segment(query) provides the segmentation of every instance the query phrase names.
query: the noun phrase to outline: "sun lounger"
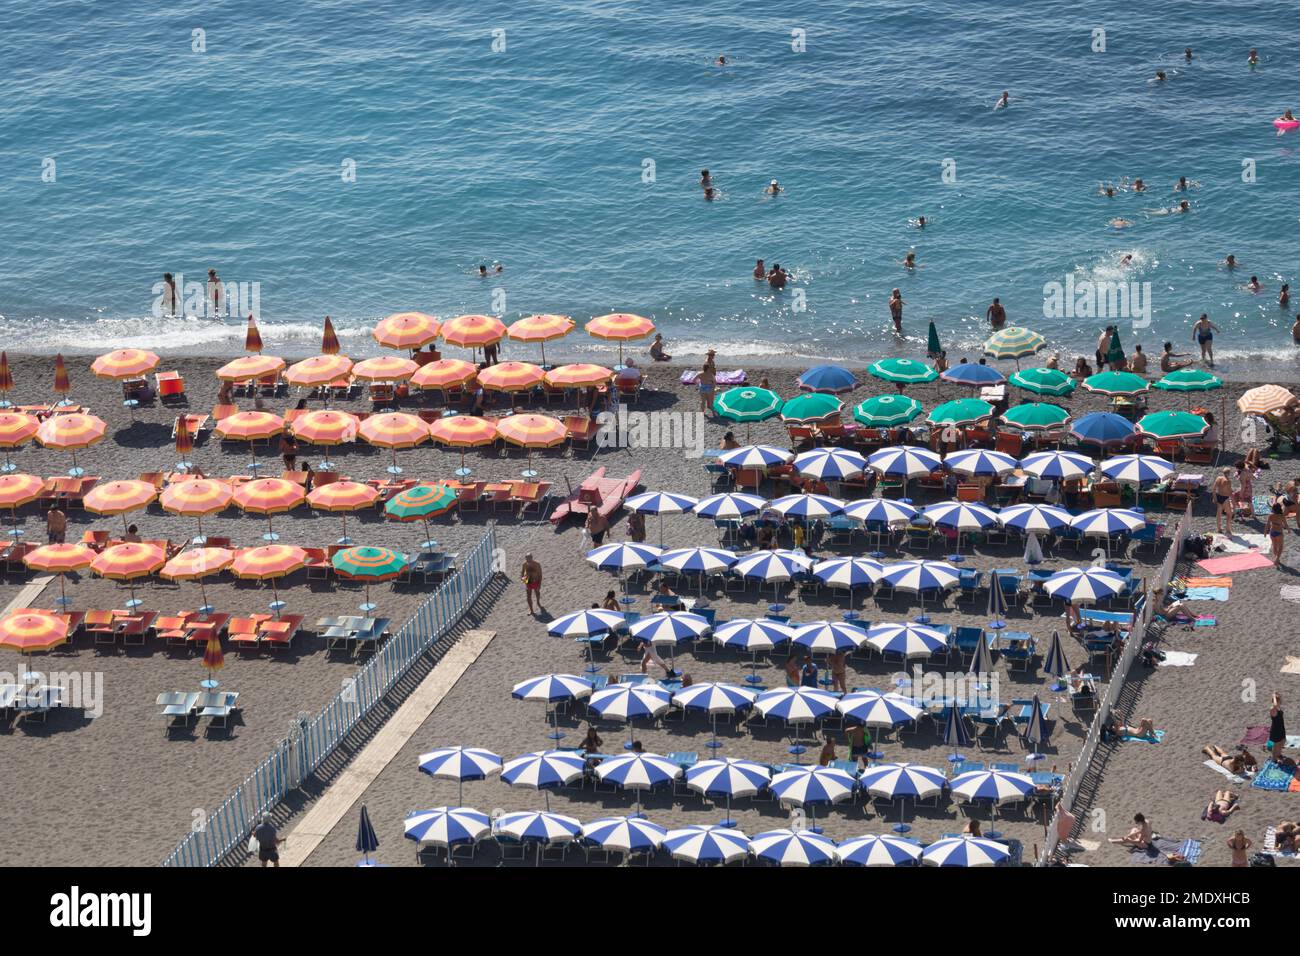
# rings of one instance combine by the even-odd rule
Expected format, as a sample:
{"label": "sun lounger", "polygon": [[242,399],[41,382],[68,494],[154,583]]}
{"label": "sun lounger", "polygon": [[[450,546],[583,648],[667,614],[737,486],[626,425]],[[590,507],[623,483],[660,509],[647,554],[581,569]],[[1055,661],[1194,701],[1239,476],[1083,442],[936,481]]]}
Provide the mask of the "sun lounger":
{"label": "sun lounger", "polygon": [[370,626],[355,633],[354,655],[359,656],[363,650],[376,651],[380,641],[387,631],[391,620],[387,618],[377,618],[371,620]]}
{"label": "sun lounger", "polygon": [[239,694],[235,692],[211,692],[200,695],[195,705],[198,709],[198,717],[209,717],[210,721],[207,730],[220,729],[228,729],[230,716],[238,709],[236,705]]}
{"label": "sun lounger", "polygon": [[185,692],[165,692],[158,695],[156,703],[163,708],[160,715],[169,718],[164,732],[169,736],[174,730],[183,729],[188,729],[191,719],[195,717],[196,706],[202,694],[196,692]]}
{"label": "sun lounger", "polygon": [[63,706],[63,688],[59,686],[42,686],[25,689],[17,695],[14,704],[19,720],[25,719],[44,723],[50,710]]}
{"label": "sun lounger", "polygon": [[286,615],[278,620],[263,622],[258,633],[261,641],[264,645],[273,650],[284,650],[291,646],[294,638],[299,632],[304,619],[303,615]]}

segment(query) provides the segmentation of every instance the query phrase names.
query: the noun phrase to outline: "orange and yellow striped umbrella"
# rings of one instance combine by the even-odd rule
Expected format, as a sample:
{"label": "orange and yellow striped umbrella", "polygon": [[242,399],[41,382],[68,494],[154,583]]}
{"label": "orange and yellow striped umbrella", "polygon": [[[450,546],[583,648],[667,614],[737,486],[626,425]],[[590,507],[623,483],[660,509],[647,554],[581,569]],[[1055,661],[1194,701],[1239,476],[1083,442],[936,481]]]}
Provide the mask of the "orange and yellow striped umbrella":
{"label": "orange and yellow striped umbrella", "polygon": [[0,392],[8,392],[13,388],[14,383],[6,351],[0,351]]}
{"label": "orange and yellow striped umbrella", "polygon": [[447,321],[442,327],[442,337],[448,344],[468,348],[477,348],[498,342],[506,335],[506,328],[500,320],[490,315],[472,314],[458,316]]}
{"label": "orange and yellow striped umbrella", "polygon": [[619,342],[619,365],[623,360],[623,343],[645,338],[654,333],[656,327],[652,321],[644,317],[627,313],[612,313],[593,318],[585,324],[585,330],[592,336],[599,339]]}
{"label": "orange and yellow striped umbrella", "polygon": [[429,439],[429,429],[425,422],[416,415],[400,412],[392,412],[370,416],[360,423],[359,433],[364,440],[373,445],[394,449],[414,447]]}
{"label": "orange and yellow striped umbrella", "polygon": [[68,628],[66,618],[51,611],[26,609],[9,614],[0,620],[0,646],[16,649],[25,654],[48,650],[66,642]]}
{"label": "orange and yellow striped umbrella", "polygon": [[71,391],[71,386],[70,379],[65,362],[61,354],[57,354],[55,361],[54,384],[54,392],[65,395]]}
{"label": "orange and yellow striped umbrella", "polygon": [[254,318],[251,313],[248,318],[245,345],[245,350],[251,353],[260,353],[263,348],[263,344],[262,339]]}
{"label": "orange and yellow striped umbrella", "polygon": [[74,450],[88,447],[103,439],[108,425],[97,416],[81,413],[71,413],[51,416],[39,425],[36,438],[45,447],[67,450]]}
{"label": "orange and yellow striped umbrella", "polygon": [[502,438],[514,444],[528,448],[548,448],[562,443],[567,438],[567,432],[563,423],[549,416],[533,414],[519,414],[501,419],[497,424],[497,429]]}
{"label": "orange and yellow striped umbrella", "polygon": [[281,417],[270,412],[251,410],[246,410],[230,415],[218,422],[215,429],[220,438],[252,441],[268,439],[284,431],[285,423]]}
{"label": "orange and yellow striped umbrella", "polygon": [[307,496],[309,506],[317,510],[340,513],[342,520],[342,536],[337,543],[346,545],[351,543],[351,539],[347,537],[346,512],[373,506],[380,496],[378,490],[366,484],[353,481],[338,481],[314,488]]}
{"label": "orange and yellow striped umbrella", "polygon": [[288,545],[273,544],[240,551],[235,557],[231,567],[234,574],[242,579],[263,580],[273,580],[301,569],[306,565],[308,556],[302,548]]}
{"label": "orange and yellow striped umbrella", "polygon": [[198,580],[229,568],[234,559],[234,552],[225,548],[213,547],[189,548],[169,560],[159,573],[161,577],[171,581]]}
{"label": "orange and yellow striped umbrella", "polygon": [[401,312],[390,315],[378,323],[372,331],[373,336],[380,345],[388,348],[416,350],[436,340],[441,330],[441,324],[435,317],[419,312]]}
{"label": "orange and yellow striped umbrella", "polygon": [[411,384],[425,389],[438,388],[444,389],[457,386],[462,386],[473,380],[477,374],[477,368],[473,363],[456,359],[444,359],[423,365],[411,378]]}
{"label": "orange and yellow striped umbrella", "polygon": [[6,507],[14,509],[37,499],[40,495],[44,486],[44,481],[39,477],[21,473],[0,475],[0,507]]}
{"label": "orange and yellow striped umbrella", "polygon": [[209,681],[202,686],[214,686],[211,676],[224,667],[224,654],[219,635],[214,630],[206,643],[205,650],[202,660],[202,665],[209,673]]}
{"label": "orange and yellow striped umbrella", "polygon": [[22,412],[5,412],[0,414],[0,448],[10,449],[18,447],[30,441],[36,434],[40,425],[35,417]]}
{"label": "orange and yellow striped umbrella", "polygon": [[318,445],[338,445],[356,440],[360,422],[357,416],[341,411],[324,409],[312,411],[298,416],[290,425],[290,429],[297,439]]}
{"label": "orange and yellow striped umbrella", "polygon": [[419,367],[414,361],[396,356],[381,356],[361,361],[353,366],[352,372],[355,377],[364,381],[408,381]]}
{"label": "orange and yellow striped umbrella", "polygon": [[510,361],[490,366],[480,371],[477,379],[484,389],[496,391],[511,392],[527,391],[542,383],[545,373],[541,367],[530,363]]}
{"label": "orange and yellow striped umbrella", "polygon": [[275,356],[249,355],[231,361],[217,370],[216,376],[222,381],[243,382],[280,372],[286,368],[285,359]]}
{"label": "orange and yellow striped umbrella", "polygon": [[[174,426],[174,447],[179,456],[189,455],[194,449],[194,437],[189,429],[186,416],[182,415],[177,417]],[[189,467],[187,463],[183,463],[185,467]]]}
{"label": "orange and yellow striped umbrella", "polygon": [[288,511],[303,503],[305,496],[304,488],[294,482],[278,478],[263,478],[243,483],[233,494],[234,503],[244,511],[258,514],[269,515]]}
{"label": "orange and yellow striped umbrella", "polygon": [[158,366],[160,359],[155,353],[141,349],[127,348],[112,351],[96,358],[91,366],[91,370],[97,377],[116,380],[137,378],[146,374]]}
{"label": "orange and yellow striped umbrella", "polygon": [[334,354],[321,354],[296,363],[288,367],[284,377],[289,384],[297,386],[317,386],[327,384],[345,378],[352,369],[352,361],[345,356]]}
{"label": "orange and yellow striped umbrella", "polygon": [[151,483],[138,480],[116,480],[105,483],[98,484],[85,495],[84,504],[86,510],[103,515],[121,515],[126,530],[126,514],[146,506],[157,497],[157,489]]}
{"label": "orange and yellow striped umbrella", "polygon": [[474,416],[454,416],[436,420],[429,427],[430,434],[434,441],[453,447],[476,447],[492,443],[497,439],[497,428],[494,423],[483,418]]}
{"label": "orange and yellow striped umbrella", "polygon": [[86,569],[90,566],[97,554],[85,545],[73,543],[43,545],[26,554],[23,559],[26,565],[33,570],[59,574]]}
{"label": "orange and yellow striped umbrella", "polygon": [[108,579],[130,581],[147,576],[161,569],[166,562],[166,556],[163,550],[158,546],[141,542],[126,542],[107,548],[96,556],[90,566],[93,572]]}
{"label": "orange and yellow striped umbrella", "polygon": [[546,382],[554,387],[589,387],[606,383],[614,376],[614,372],[606,367],[588,363],[576,363],[560,366],[546,373]]}
{"label": "orange and yellow striped umbrella", "polygon": [[321,353],[327,355],[336,355],[341,351],[341,347],[330,317],[327,315],[324,320],[321,349]]}
{"label": "orange and yellow striped umbrella", "polygon": [[553,314],[536,314],[519,319],[508,327],[507,333],[511,340],[540,343],[542,364],[546,365],[545,350],[545,342],[565,336],[574,329],[575,323],[568,316]]}
{"label": "orange and yellow striped umbrella", "polygon": [[1265,415],[1283,408],[1295,400],[1295,396],[1288,390],[1278,385],[1269,384],[1249,389],[1238,399],[1237,404],[1243,415]]}
{"label": "orange and yellow striped umbrella", "polygon": [[160,505],[166,511],[186,516],[201,516],[216,513],[228,507],[233,497],[233,488],[226,482],[214,479],[200,478],[192,478],[187,480],[172,483],[165,488],[160,497]]}

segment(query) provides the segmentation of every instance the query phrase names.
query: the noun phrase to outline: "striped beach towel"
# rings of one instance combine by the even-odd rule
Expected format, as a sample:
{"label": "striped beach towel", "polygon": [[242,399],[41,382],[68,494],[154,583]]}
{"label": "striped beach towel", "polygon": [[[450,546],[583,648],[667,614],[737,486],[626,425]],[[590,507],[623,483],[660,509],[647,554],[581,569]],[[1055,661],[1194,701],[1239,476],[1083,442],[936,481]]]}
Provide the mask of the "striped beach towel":
{"label": "striped beach towel", "polygon": [[1287,792],[1294,781],[1294,773],[1290,770],[1279,766],[1270,760],[1259,770],[1250,786],[1259,789],[1277,792]]}

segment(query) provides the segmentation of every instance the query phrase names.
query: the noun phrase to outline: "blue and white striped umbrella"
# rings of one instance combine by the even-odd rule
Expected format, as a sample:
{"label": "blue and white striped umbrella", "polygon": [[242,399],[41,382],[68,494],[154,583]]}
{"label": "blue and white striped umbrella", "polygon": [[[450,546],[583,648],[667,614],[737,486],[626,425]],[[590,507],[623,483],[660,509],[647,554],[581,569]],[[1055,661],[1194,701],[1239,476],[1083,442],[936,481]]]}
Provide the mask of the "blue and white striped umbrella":
{"label": "blue and white striped umbrella", "polygon": [[575,818],[549,812],[535,811],[526,811],[504,814],[495,821],[495,833],[525,841],[547,843],[567,843],[577,839],[581,832],[581,823]]}
{"label": "blue and white striped umbrella", "polygon": [[865,643],[868,635],[861,628],[848,623],[827,621],[813,621],[795,627],[794,643],[814,653],[829,653],[855,649]]}
{"label": "blue and white striped umbrella", "polygon": [[919,560],[909,560],[885,567],[880,581],[890,585],[897,590],[912,592],[946,589],[956,586],[961,578],[957,569],[947,562]]}
{"label": "blue and white striped umbrella", "polygon": [[755,857],[783,866],[807,866],[832,865],[836,860],[836,845],[833,840],[809,830],[780,829],[759,834],[751,839],[750,851]]}
{"label": "blue and white striped umbrella", "polygon": [[593,682],[571,674],[549,674],[524,680],[512,688],[512,697],[521,700],[537,700],[551,702],[584,698],[593,691]]}
{"label": "blue and white striped umbrella", "polygon": [[1100,508],[1084,512],[1074,517],[1071,522],[1071,526],[1085,535],[1111,535],[1141,530],[1146,524],[1145,516],[1128,509],[1118,508]]}
{"label": "blue and white striped umbrella", "polygon": [[941,502],[926,507],[921,511],[922,516],[938,526],[950,527],[960,531],[979,530],[996,525],[998,521],[997,514],[989,508],[981,504],[970,502]]}
{"label": "blue and white striped umbrella", "polygon": [[868,459],[868,466],[883,474],[892,475],[909,478],[928,474],[941,466],[941,457],[927,449],[916,446],[890,446],[871,454]]}
{"label": "blue and white striped umbrella", "polygon": [[773,688],[759,694],[754,706],[764,716],[778,718],[790,723],[811,722],[834,711],[838,696],[833,693],[814,688],[801,686],[796,687]]}
{"label": "blue and white striped umbrella", "polygon": [[764,469],[788,463],[794,458],[794,452],[774,446],[762,445],[747,445],[737,448],[724,451],[718,455],[717,460],[727,467]]}
{"label": "blue and white striped umbrella", "polygon": [[464,781],[482,780],[490,775],[501,771],[503,762],[501,757],[487,749],[458,746],[442,748],[420,755],[418,759],[418,770],[434,777]]}
{"label": "blue and white striped umbrella", "polygon": [[947,647],[947,639],[944,634],[933,627],[908,622],[906,623],[882,623],[871,626],[868,632],[868,643],[882,653],[889,653],[902,655],[909,659],[927,657]]}
{"label": "blue and white striped umbrella", "polygon": [[1058,450],[1039,452],[1024,457],[1020,463],[1026,473],[1036,477],[1054,479],[1067,479],[1083,477],[1088,474],[1095,468],[1096,464],[1092,458],[1077,453]]}
{"label": "blue and white striped umbrella", "polygon": [[836,481],[861,475],[867,467],[866,458],[859,453],[850,449],[835,447],[822,447],[797,455],[793,461],[794,467],[803,475],[818,479]]}
{"label": "blue and white striped umbrella", "polygon": [[910,797],[921,799],[940,793],[948,781],[943,772],[937,769],[921,765],[905,763],[871,765],[863,771],[859,779],[859,787],[871,795],[887,798]]}
{"label": "blue and white striped umbrella", "polygon": [[843,512],[845,516],[865,522],[877,522],[887,524],[892,524],[910,521],[918,511],[910,505],[890,499],[869,498],[852,501],[845,505]]}
{"label": "blue and white striped umbrella", "polygon": [[689,788],[708,797],[740,797],[753,796],[765,788],[770,782],[771,772],[766,766],[747,760],[732,758],[705,760],[686,770],[686,781]]}
{"label": "blue and white striped umbrella", "polygon": [[1058,631],[1054,630],[1047,650],[1043,658],[1041,668],[1044,673],[1059,678],[1070,672],[1070,667],[1064,653]]}
{"label": "blue and white striped umbrella", "polygon": [[643,568],[655,562],[663,550],[655,546],[628,542],[620,542],[600,546],[587,552],[586,560],[598,569],[618,571]]}
{"label": "blue and white striped umbrella", "polygon": [[852,588],[873,585],[883,574],[884,568],[879,562],[868,558],[852,557],[839,557],[821,561],[812,567],[813,573],[824,583],[831,587]]}
{"label": "blue and white striped umbrella", "polygon": [[530,753],[505,762],[501,772],[502,780],[509,785],[537,790],[554,789],[564,785],[581,776],[585,765],[585,758],[577,751],[548,750]]}
{"label": "blue and white striped umbrella", "polygon": [[776,799],[802,807],[831,805],[849,799],[857,785],[856,777],[838,768],[808,765],[786,770],[775,775],[768,787]]}
{"label": "blue and white striped umbrella", "polygon": [[404,820],[404,836],[418,843],[428,843],[441,846],[475,842],[483,838],[491,831],[491,822],[487,815],[471,808],[443,806],[421,811],[412,811]]}
{"label": "blue and white striped umbrella", "polygon": [[813,562],[805,555],[787,551],[759,551],[740,558],[730,571],[743,577],[756,579],[771,583],[789,581],[797,574],[808,569]]}
{"label": "blue and white striped umbrella", "polygon": [[624,502],[624,506],[632,511],[651,514],[669,514],[686,512],[694,508],[698,501],[695,497],[676,493],[658,492],[646,492],[628,497]]}
{"label": "blue and white striped umbrella", "polygon": [[748,651],[768,650],[793,638],[793,629],[787,625],[770,619],[741,619],[731,620],[717,627],[714,633],[714,640],[720,645]]}
{"label": "blue and white striped umbrella", "polygon": [[1102,473],[1117,481],[1133,482],[1140,483],[1161,481],[1173,474],[1175,470],[1174,466],[1163,458],[1156,456],[1133,454],[1125,454],[1102,461],[1100,466]]}
{"label": "blue and white striped umbrella", "polygon": [[960,774],[951,780],[949,786],[954,798],[991,801],[998,804],[1026,799],[1035,790],[1035,784],[1029,776],[1019,773],[994,770],[983,770]]}
{"label": "blue and white striped umbrella", "polygon": [[954,867],[992,866],[1009,857],[1010,853],[1006,845],[989,839],[973,837],[952,837],[939,840],[925,848],[920,861],[925,865]]}
{"label": "blue and white striped umbrella", "polygon": [[667,834],[667,829],[642,818],[625,816],[601,819],[582,825],[582,837],[606,849],[624,853],[645,852],[658,849]]}
{"label": "blue and white striped umbrella", "polygon": [[685,641],[696,639],[709,631],[710,625],[706,618],[690,612],[677,611],[652,614],[630,625],[629,630],[633,637],[657,646],[674,646]]}
{"label": "blue and white striped umbrella", "polygon": [[923,848],[915,841],[895,836],[865,835],[840,842],[836,849],[836,857],[842,865],[869,867],[904,866],[917,865]]}
{"label": "blue and white striped umbrella", "polygon": [[956,706],[949,706],[942,737],[944,745],[953,748],[967,747],[972,744],[973,739],[962,717],[960,707]]}
{"label": "blue and white striped umbrella", "polygon": [[587,707],[606,719],[626,721],[638,718],[657,717],[669,709],[672,697],[667,690],[654,684],[613,684],[594,692],[588,701]]}
{"label": "blue and white striped umbrella", "polygon": [[717,519],[737,519],[756,514],[766,508],[766,499],[756,495],[734,492],[708,496],[700,500],[693,510],[699,517]]}
{"label": "blue and white striped umbrella", "polygon": [[660,556],[659,563],[664,567],[683,572],[715,573],[728,569],[737,562],[735,553],[725,549],[704,547],[691,547],[668,550]]}
{"label": "blue and white striped umbrella", "polygon": [[1009,506],[1002,509],[997,515],[1004,527],[1015,528],[1027,533],[1050,533],[1069,526],[1072,516],[1067,510],[1056,505],[1024,503]]}
{"label": "blue and white striped umbrella", "polygon": [[629,753],[603,759],[594,770],[600,780],[614,784],[624,789],[645,790],[670,782],[683,774],[683,768],[666,757],[650,753]]}
{"label": "blue and white striped umbrella", "polygon": [[789,517],[798,517],[808,519],[831,517],[838,514],[843,510],[844,504],[842,500],[820,494],[792,494],[775,499],[770,502],[771,509]]}
{"label": "blue and white striped umbrella", "polygon": [[692,825],[669,831],[663,842],[663,847],[669,851],[675,859],[696,863],[731,863],[748,855],[749,839],[741,830],[713,825]]}
{"label": "blue and white striped umbrella", "polygon": [[684,688],[672,696],[672,703],[685,710],[702,712],[707,714],[732,713],[750,707],[758,696],[755,691],[722,682],[700,682]]}
{"label": "blue and white striped umbrella", "polygon": [[625,616],[619,612],[596,608],[583,610],[564,615],[548,624],[547,630],[550,635],[558,637],[583,637],[606,632],[625,623]]}
{"label": "blue and white striped umbrella", "polygon": [[949,470],[962,475],[1003,475],[1015,470],[1018,465],[1016,458],[1001,452],[978,448],[972,448],[951,452],[944,459],[944,464]]}
{"label": "blue and white striped umbrella", "polygon": [[1094,603],[1099,600],[1113,596],[1121,592],[1125,585],[1124,578],[1112,571],[1099,567],[1075,567],[1056,572],[1044,584],[1044,590],[1050,595],[1072,604]]}
{"label": "blue and white striped umbrella", "polygon": [[916,720],[923,712],[913,701],[896,694],[883,694],[877,691],[867,690],[847,694],[838,701],[836,707],[845,718],[872,727],[896,727]]}

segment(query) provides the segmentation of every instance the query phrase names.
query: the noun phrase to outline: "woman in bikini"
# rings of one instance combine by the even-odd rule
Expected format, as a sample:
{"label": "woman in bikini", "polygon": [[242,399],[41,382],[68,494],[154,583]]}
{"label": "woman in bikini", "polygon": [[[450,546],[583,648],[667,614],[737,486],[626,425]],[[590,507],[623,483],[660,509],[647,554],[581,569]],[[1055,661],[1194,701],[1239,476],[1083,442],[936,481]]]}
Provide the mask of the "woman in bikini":
{"label": "woman in bikini", "polygon": [[1269,538],[1273,561],[1275,567],[1280,567],[1285,540],[1286,522],[1286,516],[1281,505],[1274,503],[1266,522],[1266,527]]}
{"label": "woman in bikini", "polygon": [[[1232,469],[1224,468],[1219,476],[1215,478],[1211,489],[1216,507],[1216,533],[1231,535],[1233,511],[1232,503],[1233,495],[1233,489],[1231,477]],[[1226,532],[1223,526],[1226,520]]]}
{"label": "woman in bikini", "polygon": [[1248,850],[1253,846],[1253,842],[1247,838],[1240,828],[1226,841],[1232,856],[1231,867],[1245,867],[1249,866]]}
{"label": "woman in bikini", "polygon": [[1215,822],[1222,823],[1233,813],[1240,809],[1238,796],[1233,790],[1226,789],[1217,791],[1213,799],[1208,803],[1202,818]]}
{"label": "woman in bikini", "polygon": [[1210,757],[1212,761],[1234,774],[1253,773],[1257,767],[1257,761],[1249,751],[1243,748],[1238,754],[1230,754],[1222,748],[1216,745],[1207,745],[1202,748],[1202,753]]}

